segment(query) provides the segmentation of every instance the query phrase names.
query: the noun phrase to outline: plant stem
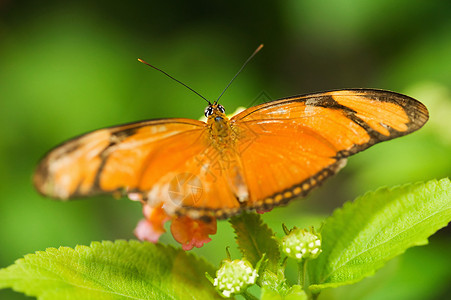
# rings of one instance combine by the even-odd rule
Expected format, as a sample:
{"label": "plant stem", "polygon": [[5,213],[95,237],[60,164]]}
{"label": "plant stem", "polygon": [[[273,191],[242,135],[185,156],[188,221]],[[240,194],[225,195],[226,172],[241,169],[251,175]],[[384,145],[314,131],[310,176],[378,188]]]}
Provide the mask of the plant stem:
{"label": "plant stem", "polygon": [[307,272],[307,266],[308,260],[305,260],[305,259],[298,263],[298,283],[307,294],[309,300],[315,300],[319,297],[319,293],[314,293],[316,294],[311,293],[308,288],[309,284],[310,284]]}
{"label": "plant stem", "polygon": [[298,283],[303,289],[307,288],[305,287],[306,281],[307,263],[307,260],[304,259],[296,265],[298,265]]}

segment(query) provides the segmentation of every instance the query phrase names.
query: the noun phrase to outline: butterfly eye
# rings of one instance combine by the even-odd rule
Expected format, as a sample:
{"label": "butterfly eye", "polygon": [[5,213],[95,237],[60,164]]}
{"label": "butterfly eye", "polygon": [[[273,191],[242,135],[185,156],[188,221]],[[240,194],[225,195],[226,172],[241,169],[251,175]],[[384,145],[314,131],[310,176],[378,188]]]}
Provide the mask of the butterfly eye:
{"label": "butterfly eye", "polygon": [[207,117],[207,118],[212,115],[213,112],[213,108],[211,106],[207,106],[204,112],[205,117]]}
{"label": "butterfly eye", "polygon": [[218,103],[218,108],[221,113],[225,113],[225,110],[223,106],[219,104]]}

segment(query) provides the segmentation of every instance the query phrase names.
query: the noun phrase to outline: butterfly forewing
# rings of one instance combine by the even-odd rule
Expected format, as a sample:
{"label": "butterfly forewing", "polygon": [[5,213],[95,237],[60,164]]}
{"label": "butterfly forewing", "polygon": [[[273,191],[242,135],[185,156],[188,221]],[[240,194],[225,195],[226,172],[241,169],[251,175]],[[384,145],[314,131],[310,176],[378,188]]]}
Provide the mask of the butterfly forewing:
{"label": "butterfly forewing", "polygon": [[63,199],[115,192],[119,190],[137,189],[142,184],[141,179],[143,170],[153,154],[164,150],[159,147],[161,143],[171,137],[175,137],[180,134],[193,133],[199,137],[205,128],[205,123],[199,121],[187,119],[167,119],[140,122],[97,130],[73,139],[57,147],[49,152],[40,163],[34,176],[34,183],[37,189],[44,195],[56,198]]}

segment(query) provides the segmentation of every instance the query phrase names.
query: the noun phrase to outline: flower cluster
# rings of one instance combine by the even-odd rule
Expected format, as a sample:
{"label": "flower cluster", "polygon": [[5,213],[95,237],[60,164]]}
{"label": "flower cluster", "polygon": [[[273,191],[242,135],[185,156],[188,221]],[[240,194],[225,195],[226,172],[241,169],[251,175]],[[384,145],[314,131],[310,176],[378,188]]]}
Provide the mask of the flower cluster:
{"label": "flower cluster", "polygon": [[144,203],[143,208],[143,213],[146,218],[139,222],[135,230],[135,234],[139,240],[146,240],[155,243],[159,240],[160,236],[165,232],[164,226],[165,222],[172,220],[170,230],[175,240],[181,244],[184,250],[190,250],[194,247],[201,248],[204,243],[208,243],[211,239],[209,235],[215,234],[217,228],[216,219],[212,219],[210,222],[206,222],[189,218],[185,216],[169,216],[161,206],[155,207],[151,207]]}
{"label": "flower cluster", "polygon": [[303,259],[313,259],[318,257],[318,255],[322,252],[321,247],[321,242],[320,237],[312,232],[302,229],[296,228],[292,230],[283,238],[281,243],[283,252],[289,257],[293,258],[299,261]]}
{"label": "flower cluster", "polygon": [[233,294],[238,293],[245,290],[249,286],[255,283],[258,276],[257,270],[253,269],[251,264],[245,260],[230,260],[228,259],[223,261],[221,266],[216,273],[216,277],[213,282],[214,286],[218,287],[223,296],[229,297]]}

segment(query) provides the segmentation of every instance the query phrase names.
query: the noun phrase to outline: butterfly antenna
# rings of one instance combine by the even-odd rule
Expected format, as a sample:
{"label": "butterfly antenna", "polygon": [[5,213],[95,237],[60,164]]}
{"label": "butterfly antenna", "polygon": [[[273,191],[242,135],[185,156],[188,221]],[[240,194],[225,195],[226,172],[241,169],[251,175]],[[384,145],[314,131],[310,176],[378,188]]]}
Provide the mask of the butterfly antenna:
{"label": "butterfly antenna", "polygon": [[143,60],[138,58],[138,61],[158,71],[159,71],[168,77],[182,85],[199,96],[203,99],[210,105],[211,105],[211,102],[208,100],[206,98],[196,91],[182,82],[173,77],[164,71],[150,64]]}
{"label": "butterfly antenna", "polygon": [[262,49],[264,45],[262,44],[260,44],[257,48],[251,55],[244,63],[237,73],[235,75],[228,84],[217,99],[214,103],[215,104],[217,104],[219,100],[232,83],[235,79],[241,72],[251,59]]}

